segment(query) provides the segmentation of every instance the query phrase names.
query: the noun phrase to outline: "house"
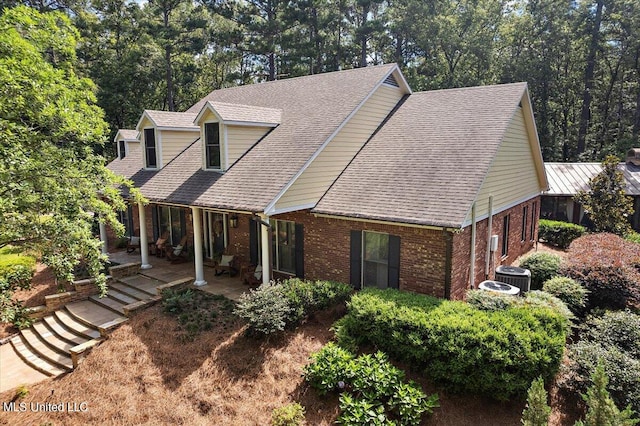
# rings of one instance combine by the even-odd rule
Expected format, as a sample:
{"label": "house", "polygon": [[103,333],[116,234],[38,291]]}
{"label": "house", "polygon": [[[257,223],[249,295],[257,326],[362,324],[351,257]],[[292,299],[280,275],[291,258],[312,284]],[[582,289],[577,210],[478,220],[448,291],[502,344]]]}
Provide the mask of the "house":
{"label": "house", "polygon": [[[580,224],[585,224],[586,220],[583,207],[572,199],[579,191],[589,191],[589,181],[603,170],[600,163],[545,163],[545,168],[549,183],[549,189],[542,193],[541,218],[565,221]],[[634,213],[629,219],[634,230],[640,231],[640,149],[631,149],[627,156],[626,161],[618,164],[618,169],[623,175],[625,183],[625,193],[633,198]]]}
{"label": "house", "polygon": [[548,188],[527,86],[523,83],[413,93],[397,65],[391,64],[215,90],[184,112],[144,111],[136,128],[140,142],[125,142],[126,156],[110,163],[108,168],[132,180],[151,204],[132,206],[130,234],[141,237],[142,268],[149,267],[146,243],[164,234],[175,244],[188,234],[195,262],[195,285],[204,284],[203,265],[223,252],[237,256],[244,264],[263,265],[263,281],[293,276],[349,282],[356,287],[390,287],[455,299],[464,298],[465,290],[492,276],[496,266],[508,264],[533,247],[536,240],[541,191]]}

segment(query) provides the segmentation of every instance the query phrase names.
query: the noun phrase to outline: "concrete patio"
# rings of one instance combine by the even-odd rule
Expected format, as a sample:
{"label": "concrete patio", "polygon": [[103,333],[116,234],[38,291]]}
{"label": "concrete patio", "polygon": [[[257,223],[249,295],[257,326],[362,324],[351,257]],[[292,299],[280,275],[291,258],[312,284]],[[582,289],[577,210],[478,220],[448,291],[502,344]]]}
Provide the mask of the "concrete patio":
{"label": "concrete patio", "polygon": [[[231,278],[228,274],[216,276],[213,268],[205,265],[204,270],[204,277],[207,284],[202,286],[191,286],[211,294],[222,295],[232,300],[237,301],[241,295],[249,290],[249,286],[242,282],[240,273]],[[188,261],[183,263],[173,264],[165,258],[157,257],[154,255],[149,255],[149,262],[153,268],[141,270],[140,273],[145,276],[165,282],[169,282],[195,276],[195,266],[193,261]],[[139,249],[129,254],[123,250],[116,252],[110,253],[109,257],[111,261],[121,264],[141,261]]]}

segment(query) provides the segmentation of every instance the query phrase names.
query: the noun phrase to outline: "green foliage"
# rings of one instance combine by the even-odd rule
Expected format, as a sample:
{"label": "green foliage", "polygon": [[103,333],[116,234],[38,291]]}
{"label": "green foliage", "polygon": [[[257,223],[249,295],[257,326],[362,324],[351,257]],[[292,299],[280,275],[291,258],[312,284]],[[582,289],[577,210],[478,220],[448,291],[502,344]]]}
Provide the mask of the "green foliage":
{"label": "green foliage", "polygon": [[539,221],[539,226],[538,237],[548,243],[563,249],[568,248],[573,241],[586,233],[586,229],[582,226],[575,224],[566,222],[541,219]]}
{"label": "green foliage", "polygon": [[524,394],[535,377],[540,374],[547,379],[552,378],[559,366],[563,353],[568,324],[566,318],[550,308],[535,306],[514,306],[504,310],[490,311],[479,310],[464,302],[443,301],[425,296],[392,290],[366,289],[352,297],[348,305],[348,314],[337,322],[335,327],[339,342],[357,346],[372,345],[384,351],[394,358],[425,369],[428,375],[451,391],[478,393],[506,399],[513,395]]}
{"label": "green foliage", "polygon": [[525,426],[547,426],[551,410],[547,402],[548,395],[544,387],[544,381],[540,376],[532,382],[531,386],[527,392],[527,404],[522,415],[522,424]]}
{"label": "green foliage", "polygon": [[278,408],[274,409],[272,413],[271,426],[298,426],[303,424],[305,412],[304,407],[295,401],[294,403],[290,403]]}
{"label": "green foliage", "polygon": [[562,300],[547,292],[536,290],[534,290],[526,293],[525,297],[520,299],[519,305],[537,307],[549,308],[559,314],[566,319],[568,325],[574,318],[574,316],[567,306]]}
{"label": "green foliage", "polygon": [[561,259],[558,255],[542,252],[536,252],[521,260],[519,267],[529,269],[531,272],[531,290],[541,290],[544,282],[558,275]]}
{"label": "green foliage", "polygon": [[504,310],[513,306],[517,303],[518,299],[513,296],[490,291],[478,290],[468,290],[466,296],[466,301],[477,309],[488,311]]}
{"label": "green foliage", "polygon": [[627,234],[626,234],[624,238],[628,241],[640,244],[640,233],[633,231],[632,231]]}
{"label": "green foliage", "polygon": [[555,277],[543,283],[543,291],[544,291],[555,296],[564,302],[573,314],[577,315],[581,314],[586,306],[587,298],[589,291],[586,289],[579,283],[577,281],[567,277]]}
{"label": "green foliage", "polygon": [[599,361],[591,377],[593,385],[588,388],[586,395],[582,395],[588,407],[584,422],[577,423],[586,426],[632,426],[640,422],[640,420],[632,418],[634,414],[629,405],[622,411],[620,411],[607,390],[608,380],[603,364]]}
{"label": "green foliage", "polygon": [[341,413],[337,420],[339,424],[354,425],[385,424],[418,425],[424,413],[431,413],[433,409],[438,406],[437,395],[427,396],[415,382],[404,382],[404,372],[390,364],[386,355],[379,351],[372,355],[366,354],[356,357],[348,351],[339,347],[333,343],[329,343],[311,357],[312,362],[304,367],[305,380],[322,395],[332,391],[344,392],[340,395],[340,407]]}
{"label": "green foliage", "polygon": [[611,233],[621,236],[628,234],[631,230],[628,218],[633,214],[633,199],[625,194],[625,181],[622,173],[617,167],[620,159],[612,155],[608,155],[602,163],[602,171],[589,180],[589,191],[579,191],[574,198],[578,202],[583,206],[593,224],[594,231]]}
{"label": "green foliage", "polygon": [[523,297],[517,297],[496,292],[479,290],[471,290],[467,292],[467,302],[471,305],[480,310],[487,311],[503,311],[515,307],[539,307],[548,308],[561,315],[567,320],[567,324],[575,317],[562,300],[547,292],[535,290],[527,292]]}
{"label": "green foliage", "polygon": [[630,404],[635,411],[640,410],[640,388],[638,384],[640,380],[640,316],[629,311],[605,312],[601,317],[589,317],[583,325],[580,340],[568,347],[568,355],[570,362],[564,369],[559,385],[575,392],[584,392],[590,383],[590,378],[594,373],[598,362],[601,362],[610,381],[609,389],[613,399],[618,406],[626,406]]}
{"label": "green foliage", "polygon": [[263,284],[259,287],[242,296],[236,311],[237,315],[248,320],[250,330],[265,334],[269,334],[283,330],[287,327],[296,325],[309,314],[345,300],[352,293],[352,288],[348,284],[328,281],[304,281],[297,278],[292,278],[279,283]]}
{"label": "green foliage", "polygon": [[561,268],[561,274],[573,278],[589,291],[587,309],[590,310],[597,307],[603,308],[622,309],[628,306],[632,306],[640,302],[640,273],[635,265],[640,263],[640,246],[615,235],[602,233],[586,235],[574,241]]}
{"label": "green foliage", "polygon": [[11,401],[16,401],[24,398],[29,394],[29,390],[27,386],[25,385],[21,385],[16,388],[16,390],[14,396]]}
{"label": "green foliage", "polygon": [[22,302],[13,298],[15,291],[22,289],[30,289],[34,271],[35,261],[34,257],[22,254],[21,249],[12,247],[5,247],[0,250],[0,321],[14,324],[18,328],[25,328],[31,325],[31,321],[28,314],[28,310],[24,307]]}

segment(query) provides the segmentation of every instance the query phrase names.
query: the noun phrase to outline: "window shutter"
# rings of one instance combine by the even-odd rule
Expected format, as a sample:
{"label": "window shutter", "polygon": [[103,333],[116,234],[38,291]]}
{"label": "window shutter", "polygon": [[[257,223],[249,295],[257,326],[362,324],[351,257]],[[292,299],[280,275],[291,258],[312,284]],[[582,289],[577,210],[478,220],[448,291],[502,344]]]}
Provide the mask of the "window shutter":
{"label": "window shutter", "polygon": [[301,279],[304,279],[304,233],[302,224],[295,224],[295,268],[296,276]]}
{"label": "window shutter", "polygon": [[389,235],[388,272],[388,286],[391,288],[399,288],[399,278],[400,256],[400,236]]}
{"label": "window shutter", "polygon": [[250,242],[249,240],[250,250],[250,263],[253,265],[257,265],[258,261],[258,239],[259,223],[254,220],[250,220],[249,225],[249,236]]}
{"label": "window shutter", "polygon": [[160,235],[159,228],[159,217],[158,206],[153,204],[152,209],[152,222],[153,236],[153,240],[154,242],[158,240]]}
{"label": "window shutter", "polygon": [[350,282],[353,287],[357,289],[361,289],[361,279],[362,257],[362,232],[360,231],[352,230],[350,240]]}
{"label": "window shutter", "polygon": [[127,209],[127,216],[128,218],[127,229],[129,236],[134,236],[135,234],[134,229],[133,208],[131,204],[128,204]]}

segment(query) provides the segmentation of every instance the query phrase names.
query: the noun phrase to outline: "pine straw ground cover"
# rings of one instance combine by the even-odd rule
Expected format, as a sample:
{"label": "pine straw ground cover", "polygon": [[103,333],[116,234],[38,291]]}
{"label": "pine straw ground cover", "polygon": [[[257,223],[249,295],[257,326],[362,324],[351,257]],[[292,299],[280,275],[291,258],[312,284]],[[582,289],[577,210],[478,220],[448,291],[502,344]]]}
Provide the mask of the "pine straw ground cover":
{"label": "pine straw ground cover", "polygon": [[[87,403],[88,411],[65,413],[43,412],[2,412],[0,424],[13,425],[41,424],[62,425],[110,424],[127,425],[149,424],[154,425],[269,425],[272,409],[294,401],[305,406],[307,425],[332,425],[338,414],[338,402],[335,396],[320,396],[302,380],[302,370],[312,352],[316,352],[334,336],[329,327],[345,312],[344,306],[317,313],[298,328],[267,340],[260,340],[244,335],[244,324],[230,314],[220,315],[212,329],[186,341],[176,318],[162,312],[161,306],[155,306],[139,314],[114,332],[108,340],[94,350],[75,371],[59,378],[42,382],[28,387],[29,393],[21,402],[54,403]],[[407,371],[408,378],[418,381],[428,393],[438,392],[441,406],[425,419],[425,425],[515,425],[519,423],[525,400],[501,403],[488,399],[461,395],[451,396],[430,385],[423,375],[408,371],[408,366],[399,366]],[[552,425],[574,424],[562,412],[562,406],[555,406]],[[10,401],[15,395],[14,390],[0,394],[0,403]],[[552,402],[560,400],[553,396]]]}

